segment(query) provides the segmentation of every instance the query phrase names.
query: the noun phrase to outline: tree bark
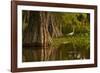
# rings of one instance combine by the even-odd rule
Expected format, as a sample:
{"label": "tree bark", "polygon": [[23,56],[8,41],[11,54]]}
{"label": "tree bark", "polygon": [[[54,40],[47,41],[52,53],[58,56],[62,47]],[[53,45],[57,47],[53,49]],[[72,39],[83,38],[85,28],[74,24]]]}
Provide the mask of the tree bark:
{"label": "tree bark", "polygon": [[[52,53],[53,55],[54,49],[52,48],[48,48],[51,44],[52,43],[52,39],[53,37],[57,37],[62,36],[62,31],[60,31],[57,24],[57,20],[55,16],[51,13],[47,12],[44,12],[40,11],[42,12],[36,11],[29,11],[26,15],[23,20],[23,25],[25,25],[27,19],[27,26],[26,26],[24,30],[23,28],[23,44],[28,43],[28,44],[32,44],[37,47],[40,47],[40,50],[37,50],[37,55],[36,53],[32,52],[35,53],[32,55],[39,56],[40,59],[42,61],[50,60],[50,58],[53,59],[49,56],[51,56]],[[39,52],[41,54],[39,55],[38,54]],[[51,26],[51,28],[48,27]],[[37,57],[34,58],[37,59]]]}

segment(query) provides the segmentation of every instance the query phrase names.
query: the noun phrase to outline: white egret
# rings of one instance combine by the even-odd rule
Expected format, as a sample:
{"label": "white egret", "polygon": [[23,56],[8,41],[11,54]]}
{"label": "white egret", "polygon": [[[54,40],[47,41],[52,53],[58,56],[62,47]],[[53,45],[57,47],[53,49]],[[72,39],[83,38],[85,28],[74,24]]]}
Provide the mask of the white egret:
{"label": "white egret", "polygon": [[75,30],[73,26],[73,31],[67,34],[67,35],[71,36],[75,34],[74,33]]}

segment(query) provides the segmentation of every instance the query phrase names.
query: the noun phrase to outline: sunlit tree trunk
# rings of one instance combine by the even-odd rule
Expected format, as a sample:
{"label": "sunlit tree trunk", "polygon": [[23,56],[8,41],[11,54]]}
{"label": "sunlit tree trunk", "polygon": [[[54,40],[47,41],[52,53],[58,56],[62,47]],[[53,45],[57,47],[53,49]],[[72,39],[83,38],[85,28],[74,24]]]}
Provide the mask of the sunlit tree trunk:
{"label": "sunlit tree trunk", "polygon": [[[42,12],[42,11],[40,12],[36,11],[32,12],[34,11],[29,11],[23,19],[24,24],[27,22],[25,21],[27,17],[28,22],[27,25],[23,30],[23,44],[31,44],[31,46],[41,47],[39,48],[41,49],[36,51],[36,50],[35,48],[35,52],[29,51],[32,53],[33,53],[34,56],[38,56],[36,57],[35,58],[35,59],[39,59],[37,57],[39,56],[41,57],[39,57],[41,61],[53,59],[50,57],[52,53],[53,55],[55,50],[52,48],[48,48],[52,42],[52,38],[55,37],[62,36],[62,31],[60,31],[57,24],[57,20],[55,16],[51,13],[47,12]],[[51,28],[48,27],[51,26]],[[40,56],[39,54],[40,52]]]}
{"label": "sunlit tree trunk", "polygon": [[59,29],[59,24],[61,24],[57,22],[59,21],[57,18],[52,12],[50,15],[50,21],[49,26],[51,26],[52,33],[51,31],[50,34],[51,32],[51,37],[57,37],[62,36],[62,30]]}

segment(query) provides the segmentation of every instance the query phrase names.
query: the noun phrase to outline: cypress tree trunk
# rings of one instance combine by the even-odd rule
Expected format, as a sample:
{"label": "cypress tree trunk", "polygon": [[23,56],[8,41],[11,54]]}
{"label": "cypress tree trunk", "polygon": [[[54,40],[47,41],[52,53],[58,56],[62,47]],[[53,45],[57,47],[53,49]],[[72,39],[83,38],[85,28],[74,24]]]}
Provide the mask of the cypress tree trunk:
{"label": "cypress tree trunk", "polygon": [[[50,34],[48,30],[49,18],[50,18],[49,15],[50,17],[49,13],[45,12],[34,12],[30,11],[30,14],[28,26],[26,28],[23,32],[23,40],[24,38],[23,42],[26,43],[38,43],[42,45],[43,46],[47,46],[51,41],[51,39]],[[25,16],[24,21],[26,18]]]}
{"label": "cypress tree trunk", "polygon": [[[31,46],[29,49],[31,49],[29,52],[33,54],[31,54],[32,58],[31,56],[32,59],[30,60],[36,61],[36,58],[38,62],[39,60],[42,61],[50,60],[54,59],[55,55],[54,54],[54,50],[55,52],[54,48],[51,48],[50,45],[52,42],[52,38],[50,37],[55,37],[62,36],[62,33],[59,29],[57,25],[57,21],[56,23],[57,19],[55,18],[56,17],[51,14],[53,13],[45,12],[40,11],[42,12],[36,11],[28,11],[26,15],[23,19],[23,23],[25,26],[26,22],[27,19],[27,25],[23,30],[23,45],[27,46],[25,45],[27,44]],[[29,60],[26,60],[29,59],[27,55],[28,55],[24,48],[23,47],[24,53],[27,57],[27,59],[24,59],[27,61]],[[32,47],[32,46],[36,48],[36,49],[33,48],[32,50]],[[51,28],[48,27],[51,26]]]}
{"label": "cypress tree trunk", "polygon": [[61,24],[57,22],[60,21],[56,18],[58,17],[56,16],[52,13],[50,13],[50,22],[52,23],[49,23],[49,27],[50,25],[51,27],[52,32],[49,33],[51,33],[51,37],[58,37],[63,35],[62,32],[63,31],[59,29],[59,24]]}

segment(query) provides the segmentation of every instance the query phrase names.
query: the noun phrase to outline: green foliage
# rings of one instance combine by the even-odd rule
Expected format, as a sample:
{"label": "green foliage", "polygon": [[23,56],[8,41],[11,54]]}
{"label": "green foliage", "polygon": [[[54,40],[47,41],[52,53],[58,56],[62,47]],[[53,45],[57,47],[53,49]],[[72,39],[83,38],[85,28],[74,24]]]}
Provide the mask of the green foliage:
{"label": "green foliage", "polygon": [[63,33],[66,34],[73,31],[71,30],[74,28],[76,33],[85,32],[91,31],[89,30],[90,26],[89,21],[90,23],[89,18],[89,14],[83,13],[64,13],[63,16],[63,24],[64,22],[62,29],[63,27]]}
{"label": "green foliage", "polygon": [[[38,22],[40,22],[40,12],[36,11],[30,11],[29,18],[27,16],[27,11],[23,11],[22,13],[24,14],[22,14],[23,18],[22,16],[23,27],[24,31],[23,29],[24,32],[26,27],[30,30],[29,34],[31,31],[32,39],[34,36],[32,35],[33,33],[34,30],[38,36],[40,36],[35,38],[42,40],[42,41],[46,40],[44,39],[49,40],[45,38],[48,38],[49,36],[51,40],[52,38],[52,43],[49,44],[49,46],[58,50],[63,53],[60,56],[61,52],[58,56],[57,54],[57,60],[64,60],[79,59],[83,58],[88,59],[90,58],[90,15],[87,13],[76,13],[60,12],[46,12],[49,13],[51,15],[52,19],[49,16],[48,20],[48,24],[44,24],[45,25],[48,25],[48,27],[45,27],[47,29],[44,29],[42,33],[43,33],[43,36],[42,36],[40,32],[41,31],[37,32],[37,30],[40,30],[40,28],[43,28],[43,25],[41,27],[40,24],[42,24]],[[44,36],[46,34],[52,34],[50,33],[56,34],[60,33],[60,31],[63,35],[59,37],[51,37],[52,36],[50,35],[49,35],[45,37]],[[80,57],[72,55],[72,53],[70,54],[68,53],[72,52],[76,52],[76,51],[82,56]],[[30,55],[31,58],[32,53],[29,53],[32,51],[26,50],[25,53],[26,55],[26,53]],[[45,30],[52,30],[48,32],[44,33]],[[52,24],[51,29],[49,28],[49,24],[50,25]],[[73,34],[71,35],[67,35],[70,33],[73,32]],[[36,59],[36,60],[40,61],[38,60],[42,57],[40,57]],[[30,57],[29,59],[31,62],[31,60],[33,61]],[[40,38],[41,36],[44,37],[44,38]],[[46,23],[45,17],[44,20]],[[36,32],[34,29],[37,29]],[[27,18],[27,19],[25,18],[26,16]],[[29,23],[28,21],[29,19]],[[29,28],[28,25],[29,26],[30,26]],[[29,36],[28,34],[27,36]],[[49,42],[45,42],[47,43]],[[58,51],[57,53],[59,53]],[[52,23],[53,22],[53,25]],[[55,30],[55,33],[54,32]],[[26,32],[25,33],[26,35]],[[34,52],[33,53],[34,55]]]}
{"label": "green foliage", "polygon": [[82,56],[79,58],[75,57],[71,57],[67,56],[72,54],[68,54],[71,50],[72,52],[76,51],[81,54],[84,53],[85,53],[85,56],[83,55],[86,59],[90,57],[90,44],[89,40],[90,42],[89,34],[85,33],[83,36],[83,34],[79,34],[72,36],[67,36],[58,38],[54,38],[53,41],[52,45],[59,49],[62,53],[63,56],[62,57],[63,60],[78,59],[81,59],[82,57]]}
{"label": "green foliage", "polygon": [[[68,59],[68,60],[73,59],[80,59],[84,57],[86,58],[86,59],[90,57],[90,20],[89,22],[90,18],[90,15],[86,13],[63,13],[61,18],[62,20],[61,19],[62,23],[62,28],[63,36],[58,38],[53,38],[53,41],[52,46],[56,47],[57,48],[61,51],[62,51],[63,55],[62,53],[62,58],[60,58],[65,60]],[[71,55],[70,53],[68,57],[68,55],[69,51],[74,51],[72,52],[76,51],[80,53],[81,55],[81,57],[77,57],[77,56],[75,57],[71,56],[73,57],[69,57]],[[68,33],[73,32],[73,28],[74,30],[74,34],[70,36],[67,35]]]}

